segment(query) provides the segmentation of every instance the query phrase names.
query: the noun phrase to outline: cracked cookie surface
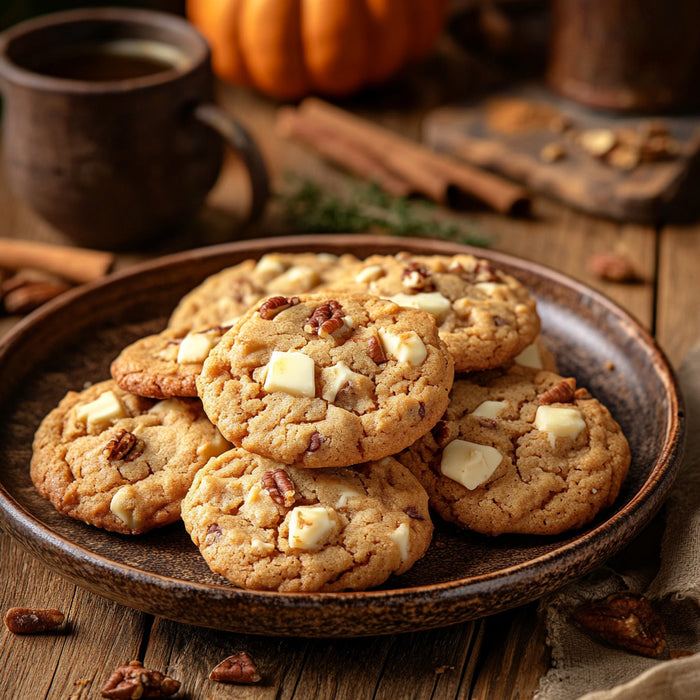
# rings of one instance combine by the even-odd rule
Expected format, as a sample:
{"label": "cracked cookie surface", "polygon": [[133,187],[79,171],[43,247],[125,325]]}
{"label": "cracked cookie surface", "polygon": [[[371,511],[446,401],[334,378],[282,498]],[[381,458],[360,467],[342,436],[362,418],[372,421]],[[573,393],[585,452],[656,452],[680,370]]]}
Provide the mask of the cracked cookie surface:
{"label": "cracked cookie surface", "polygon": [[433,317],[423,311],[401,307],[393,302],[364,295],[312,295],[290,298],[278,296],[262,302],[241,318],[210,353],[196,384],[207,415],[227,439],[239,447],[299,467],[338,467],[379,459],[405,448],[434,425],[446,408],[453,379],[453,361],[440,338]]}
{"label": "cracked cookie surface", "polygon": [[400,304],[424,309],[435,316],[441,336],[454,358],[456,372],[488,369],[505,365],[535,340],[541,328],[535,301],[521,283],[487,261],[465,254],[451,256],[399,254],[393,256],[375,255],[365,259],[361,267],[353,269],[329,286],[329,290],[362,292],[391,299]]}
{"label": "cracked cookie surface", "polygon": [[457,379],[452,390],[450,404],[443,418],[431,431],[397,457],[418,479],[428,491],[432,508],[444,519],[485,534],[494,535],[506,533],[555,534],[582,526],[592,520],[600,510],[611,505],[617,496],[630,464],[629,446],[621,429],[605,407],[584,389],[574,390],[575,382],[550,372],[514,366],[509,372],[485,372]]}
{"label": "cracked cookie surface", "polygon": [[337,255],[323,253],[269,253],[257,260],[247,260],[211,275],[182,298],[169,318],[168,327],[182,332],[211,326],[228,325],[241,316],[254,304],[264,297],[272,295],[286,295],[307,293],[331,281],[341,274],[359,264],[359,260],[351,254]]}
{"label": "cracked cookie surface", "polygon": [[39,493],[50,501],[59,512],[97,527],[125,534],[137,534],[179,520],[181,502],[196,473],[207,461],[230,447],[206,416],[198,399],[174,399],[155,401],[123,391],[110,379],[80,392],[70,391],[43,420],[35,433],[30,471],[32,479]]}
{"label": "cracked cookie surface", "polygon": [[421,558],[430,544],[433,527],[429,516],[427,495],[413,475],[392,458],[347,468],[313,470],[293,468],[235,447],[209,462],[197,475],[182,505],[183,522],[210,568],[238,586],[253,589],[288,591],[328,591],[361,590],[380,585],[392,574],[402,574]]}

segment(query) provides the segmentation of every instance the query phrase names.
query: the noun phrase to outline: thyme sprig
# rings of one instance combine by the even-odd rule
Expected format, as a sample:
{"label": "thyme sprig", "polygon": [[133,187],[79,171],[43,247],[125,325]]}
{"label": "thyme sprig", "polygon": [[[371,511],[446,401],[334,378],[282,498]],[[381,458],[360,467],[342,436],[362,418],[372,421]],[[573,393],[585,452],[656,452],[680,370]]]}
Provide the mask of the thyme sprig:
{"label": "thyme sprig", "polygon": [[361,183],[353,181],[348,184],[346,196],[329,190],[309,178],[295,178],[290,176],[288,188],[277,194],[286,223],[296,232],[323,233],[350,233],[380,230],[389,234],[399,236],[436,238],[448,240],[467,245],[486,247],[490,245],[490,238],[482,233],[473,221],[449,219],[438,215],[437,208],[425,201],[393,196],[386,193],[375,183]]}

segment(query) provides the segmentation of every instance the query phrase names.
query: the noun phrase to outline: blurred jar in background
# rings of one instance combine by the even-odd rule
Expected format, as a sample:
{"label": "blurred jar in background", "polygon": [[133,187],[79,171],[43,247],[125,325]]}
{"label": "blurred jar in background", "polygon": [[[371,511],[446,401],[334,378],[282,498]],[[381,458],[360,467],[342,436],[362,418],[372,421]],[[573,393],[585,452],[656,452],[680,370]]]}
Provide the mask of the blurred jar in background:
{"label": "blurred jar in background", "polygon": [[657,112],[674,111],[698,106],[700,102],[698,83],[700,76],[700,0],[552,0],[552,16],[547,77],[550,88],[565,97],[592,107],[620,111]]}

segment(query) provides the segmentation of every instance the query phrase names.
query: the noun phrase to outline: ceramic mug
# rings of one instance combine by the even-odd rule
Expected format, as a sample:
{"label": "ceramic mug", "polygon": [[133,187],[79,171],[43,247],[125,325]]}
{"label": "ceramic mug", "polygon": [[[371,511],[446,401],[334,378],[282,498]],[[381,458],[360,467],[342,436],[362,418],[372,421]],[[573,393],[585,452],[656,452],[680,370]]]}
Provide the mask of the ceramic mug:
{"label": "ceramic mug", "polygon": [[210,51],[204,38],[183,18],[163,12],[124,8],[95,8],[53,13],[20,23],[0,34],[0,87],[3,97],[3,158],[8,184],[19,199],[78,244],[111,249],[139,248],[196,213],[220,173],[225,143],[235,150],[245,164],[251,180],[250,220],[257,219],[265,208],[269,185],[264,159],[247,131],[231,116],[213,102],[214,82],[210,66]]}

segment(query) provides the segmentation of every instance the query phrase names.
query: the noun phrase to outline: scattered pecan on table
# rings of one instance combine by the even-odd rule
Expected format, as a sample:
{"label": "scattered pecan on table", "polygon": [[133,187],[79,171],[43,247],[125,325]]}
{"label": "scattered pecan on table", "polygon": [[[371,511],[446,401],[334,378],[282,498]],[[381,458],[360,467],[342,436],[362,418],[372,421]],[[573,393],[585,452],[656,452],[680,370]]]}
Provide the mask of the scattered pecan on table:
{"label": "scattered pecan on table", "polygon": [[12,607],[7,612],[4,619],[5,624],[8,630],[15,634],[34,634],[52,630],[63,624],[65,616],[61,611],[54,609],[42,609],[18,607]]}
{"label": "scattered pecan on table", "polygon": [[134,660],[125,665],[116,667],[101,690],[102,697],[114,700],[131,700],[139,698],[164,698],[169,697],[177,693],[180,687],[180,682],[169,677],[161,672],[144,668],[140,661]]}
{"label": "scattered pecan on table", "polygon": [[261,677],[251,657],[246,651],[242,651],[225,659],[214,668],[211,672],[209,678],[214,681],[226,683],[247,684],[253,684],[260,681]]}

